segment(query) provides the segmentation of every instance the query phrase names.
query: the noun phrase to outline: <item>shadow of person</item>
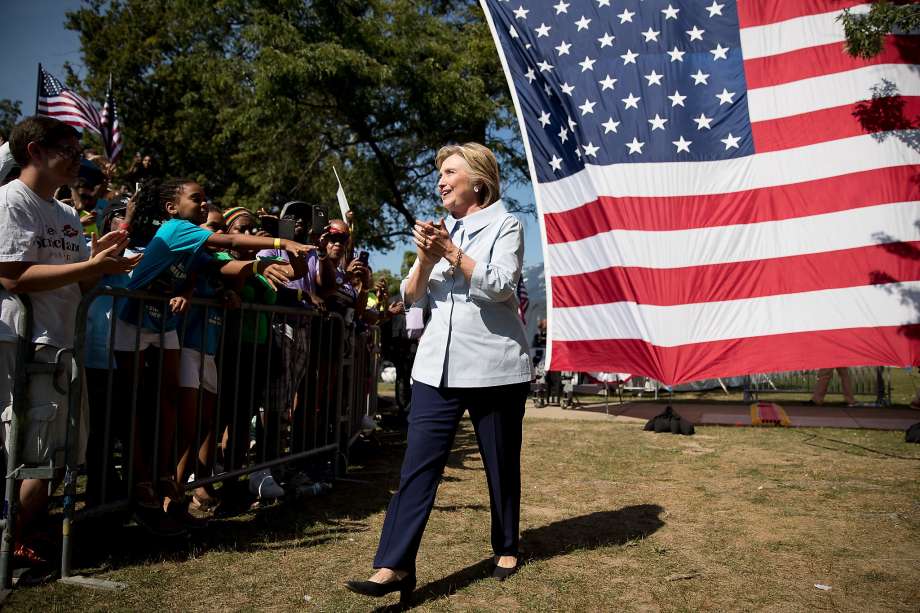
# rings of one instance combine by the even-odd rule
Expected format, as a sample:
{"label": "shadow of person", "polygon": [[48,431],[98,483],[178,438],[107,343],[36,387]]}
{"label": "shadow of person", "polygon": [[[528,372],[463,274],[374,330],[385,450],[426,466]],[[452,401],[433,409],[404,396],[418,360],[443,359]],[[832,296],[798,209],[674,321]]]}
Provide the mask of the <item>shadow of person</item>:
{"label": "shadow of person", "polygon": [[[561,520],[542,526],[525,530],[521,536],[521,563],[525,565],[537,561],[549,559],[577,550],[592,550],[606,547],[622,545],[634,540],[645,538],[665,525],[660,516],[665,509],[655,504],[631,505],[614,511],[601,511]],[[490,576],[493,562],[488,558],[417,588],[412,597],[411,607],[417,606],[452,594],[478,581]],[[405,610],[398,605],[389,605],[373,610],[377,612],[385,612]]]}

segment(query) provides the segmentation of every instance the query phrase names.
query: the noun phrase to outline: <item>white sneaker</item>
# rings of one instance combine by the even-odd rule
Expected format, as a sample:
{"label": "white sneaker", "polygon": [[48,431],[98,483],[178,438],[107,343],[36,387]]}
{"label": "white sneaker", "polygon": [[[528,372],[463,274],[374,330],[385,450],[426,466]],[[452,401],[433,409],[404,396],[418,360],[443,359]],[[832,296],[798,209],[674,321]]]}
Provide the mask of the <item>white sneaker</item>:
{"label": "white sneaker", "polygon": [[284,496],[285,492],[275,481],[269,469],[265,469],[251,475],[249,481],[249,488],[251,493],[258,496],[260,499],[273,498],[280,498]]}

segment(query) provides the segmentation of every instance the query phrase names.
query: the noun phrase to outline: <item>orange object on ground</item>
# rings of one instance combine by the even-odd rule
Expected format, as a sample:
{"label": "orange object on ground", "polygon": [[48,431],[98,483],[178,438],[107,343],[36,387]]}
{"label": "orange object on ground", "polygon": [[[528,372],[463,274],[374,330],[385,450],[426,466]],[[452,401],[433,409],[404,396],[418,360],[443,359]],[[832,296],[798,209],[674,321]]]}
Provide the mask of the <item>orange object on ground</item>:
{"label": "orange object on ground", "polygon": [[769,425],[789,427],[790,423],[789,417],[781,406],[775,403],[767,402],[759,402],[751,405],[750,409],[751,413],[751,422],[753,426]]}

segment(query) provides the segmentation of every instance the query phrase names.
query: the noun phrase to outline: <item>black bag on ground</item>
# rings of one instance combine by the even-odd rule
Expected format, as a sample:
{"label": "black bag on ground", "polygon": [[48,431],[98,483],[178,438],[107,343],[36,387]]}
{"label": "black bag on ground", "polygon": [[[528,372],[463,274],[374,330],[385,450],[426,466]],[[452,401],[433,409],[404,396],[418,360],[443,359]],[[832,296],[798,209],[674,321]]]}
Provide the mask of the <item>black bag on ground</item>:
{"label": "black bag on ground", "polygon": [[664,412],[654,417],[648,421],[644,427],[644,431],[653,431],[657,433],[668,432],[675,434],[692,435],[696,432],[693,424],[676,413],[671,406],[667,406]]}
{"label": "black bag on ground", "polygon": [[906,431],[905,437],[905,441],[909,443],[920,443],[920,421],[910,426]]}

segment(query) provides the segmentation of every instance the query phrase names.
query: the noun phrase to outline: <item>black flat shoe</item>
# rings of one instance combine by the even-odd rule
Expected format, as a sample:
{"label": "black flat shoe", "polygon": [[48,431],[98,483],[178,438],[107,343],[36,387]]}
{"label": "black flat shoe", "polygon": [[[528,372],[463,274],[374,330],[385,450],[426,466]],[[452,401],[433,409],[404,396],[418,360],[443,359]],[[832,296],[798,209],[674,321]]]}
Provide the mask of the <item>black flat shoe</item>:
{"label": "black flat shoe", "polygon": [[406,576],[399,580],[385,583],[380,583],[369,581],[346,581],[346,588],[353,592],[363,595],[373,597],[381,597],[390,593],[398,591],[400,594],[400,605],[406,605],[409,603],[412,593],[416,585],[416,576],[414,574]]}
{"label": "black flat shoe", "polygon": [[499,581],[503,581],[518,571],[520,564],[517,564],[513,567],[507,568],[496,565],[495,566],[492,573],[492,578]]}

